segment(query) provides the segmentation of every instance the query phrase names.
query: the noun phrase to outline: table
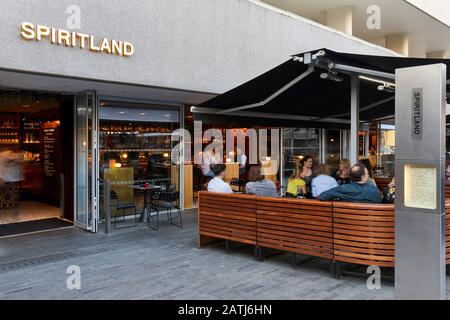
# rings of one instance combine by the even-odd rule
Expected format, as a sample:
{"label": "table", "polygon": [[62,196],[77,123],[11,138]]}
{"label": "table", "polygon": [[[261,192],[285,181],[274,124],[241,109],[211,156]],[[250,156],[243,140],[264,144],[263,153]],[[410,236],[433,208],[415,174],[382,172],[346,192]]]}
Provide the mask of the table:
{"label": "table", "polygon": [[146,223],[148,222],[150,211],[149,213],[148,203],[149,193],[150,195],[153,190],[160,190],[162,186],[153,185],[149,185],[148,189],[143,185],[133,185],[129,187],[135,190],[143,191],[144,193],[144,204],[142,213],[141,213],[139,218],[139,222],[143,221],[142,222]]}

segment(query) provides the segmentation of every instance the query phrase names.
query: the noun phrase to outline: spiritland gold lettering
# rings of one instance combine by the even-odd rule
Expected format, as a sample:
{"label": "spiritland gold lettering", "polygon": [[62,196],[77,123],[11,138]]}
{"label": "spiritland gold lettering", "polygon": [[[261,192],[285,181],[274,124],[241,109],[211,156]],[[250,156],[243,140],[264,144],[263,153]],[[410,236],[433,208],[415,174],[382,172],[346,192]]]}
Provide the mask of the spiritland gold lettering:
{"label": "spiritland gold lettering", "polygon": [[93,52],[109,54],[113,54],[125,57],[129,57],[133,55],[135,51],[134,45],[132,43],[123,41],[113,40],[106,38],[97,39],[93,35],[77,32],[70,32],[62,29],[52,28],[42,25],[35,25],[29,22],[23,22],[20,26],[20,37],[25,40],[33,40],[40,41],[47,40],[52,44],[56,44],[68,47],[78,47],[81,49],[87,49]]}

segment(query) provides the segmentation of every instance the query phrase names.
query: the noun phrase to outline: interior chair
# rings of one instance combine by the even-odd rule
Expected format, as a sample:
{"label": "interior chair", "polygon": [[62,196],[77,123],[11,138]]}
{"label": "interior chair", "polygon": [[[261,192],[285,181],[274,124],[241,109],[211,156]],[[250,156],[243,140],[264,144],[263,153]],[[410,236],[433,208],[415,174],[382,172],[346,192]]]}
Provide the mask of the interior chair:
{"label": "interior chair", "polygon": [[[168,220],[171,224],[176,226],[182,229],[182,216],[180,206],[180,193],[176,190],[176,186],[172,184],[164,187],[161,190],[153,191],[150,200],[150,204],[149,208],[150,212],[150,217],[148,221],[148,226],[157,232],[159,228],[159,216],[161,211],[166,211]],[[173,216],[173,210],[177,212],[177,215]],[[154,216],[156,216],[156,223],[153,222]],[[175,219],[179,219],[179,223],[175,223]],[[156,212],[153,216],[152,212]]]}
{"label": "interior chair", "polygon": [[[137,210],[135,202],[124,202],[120,201],[118,196],[116,192],[113,190],[110,191],[111,206],[116,208],[116,214],[114,220],[114,228],[121,228],[136,227],[137,225]],[[129,209],[134,209],[134,224],[132,225],[127,225],[119,227],[116,227],[117,222],[119,215],[118,215],[121,210],[122,214],[122,223],[125,223],[125,212]]]}

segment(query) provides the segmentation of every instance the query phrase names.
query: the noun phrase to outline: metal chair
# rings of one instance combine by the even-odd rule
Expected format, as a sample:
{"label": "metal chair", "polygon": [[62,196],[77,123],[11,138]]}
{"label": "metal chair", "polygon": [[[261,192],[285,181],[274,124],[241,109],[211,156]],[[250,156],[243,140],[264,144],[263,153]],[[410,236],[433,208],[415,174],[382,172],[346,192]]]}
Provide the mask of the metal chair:
{"label": "metal chair", "polygon": [[[171,224],[176,226],[182,229],[182,216],[180,208],[180,193],[175,190],[175,185],[171,185],[167,188],[163,188],[160,192],[160,190],[152,192],[152,196],[150,198],[150,217],[148,221],[148,226],[157,232],[159,228],[159,215],[161,211],[167,211],[168,220]],[[156,211],[156,225],[152,225],[153,219],[152,210]],[[174,209],[179,213],[175,216],[172,216],[172,210]],[[179,224],[175,223],[173,219],[176,219],[179,218]]]}
{"label": "metal chair", "polygon": [[[116,208],[116,214],[114,220],[114,228],[121,228],[136,227],[137,225],[137,211],[136,204],[133,202],[121,202],[118,197],[117,193],[115,191],[111,190],[110,195],[110,199],[115,201],[114,205],[111,201],[111,206]],[[122,223],[125,223],[125,211],[128,209],[134,209],[134,225],[129,225],[120,227],[116,227],[117,220],[119,211],[122,210]]]}

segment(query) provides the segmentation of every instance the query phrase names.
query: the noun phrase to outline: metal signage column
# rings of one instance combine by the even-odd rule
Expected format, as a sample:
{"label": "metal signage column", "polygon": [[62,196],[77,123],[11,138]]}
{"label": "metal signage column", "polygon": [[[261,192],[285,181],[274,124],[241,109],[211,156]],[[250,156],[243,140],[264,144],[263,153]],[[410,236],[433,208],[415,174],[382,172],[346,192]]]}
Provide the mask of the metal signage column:
{"label": "metal signage column", "polygon": [[395,287],[397,299],[445,299],[445,293],[445,157],[446,145],[445,141],[446,93],[446,67],[443,63],[425,66],[397,69],[396,74],[396,147],[395,176],[396,184],[396,208],[395,227],[396,231],[395,250]]}

